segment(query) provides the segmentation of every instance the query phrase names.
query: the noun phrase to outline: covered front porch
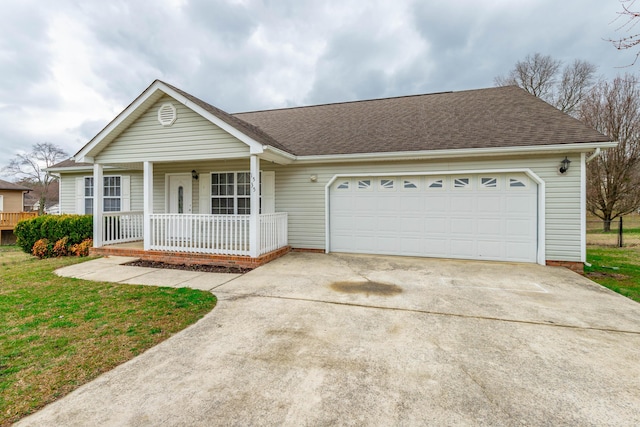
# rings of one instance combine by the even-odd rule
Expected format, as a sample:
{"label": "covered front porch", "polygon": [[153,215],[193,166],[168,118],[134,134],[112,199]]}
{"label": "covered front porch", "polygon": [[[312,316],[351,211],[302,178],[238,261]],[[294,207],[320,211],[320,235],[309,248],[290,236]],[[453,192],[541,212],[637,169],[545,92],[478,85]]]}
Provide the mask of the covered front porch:
{"label": "covered front porch", "polygon": [[[122,248],[121,244],[135,244],[136,256],[149,259],[161,259],[160,253],[170,254],[174,258],[168,262],[196,263],[192,260],[206,260],[210,263],[223,261],[231,257],[245,257],[249,259],[258,259],[288,247],[288,216],[286,212],[275,212],[274,194],[261,200],[261,192],[274,193],[273,173],[260,173],[260,158],[252,154],[249,159],[236,159],[234,164],[244,164],[250,167],[247,172],[236,172],[235,177],[243,176],[244,184],[236,183],[228,193],[236,193],[236,199],[223,208],[217,207],[220,201],[213,194],[220,188],[211,178],[222,174],[211,172],[221,167],[217,161],[212,161],[205,166],[200,162],[199,175],[192,168],[193,162],[175,162],[169,167],[166,162],[143,162],[142,167],[142,186],[134,191],[123,187],[119,191],[132,193],[126,202],[121,204],[123,211],[105,212],[105,199],[114,194],[103,194],[111,190],[107,187],[93,185],[94,253],[126,255],[125,250],[131,252],[131,247]],[[114,176],[108,171],[106,180],[104,164],[93,164],[93,182],[112,182],[108,178]],[[262,175],[268,176],[272,187],[268,192],[260,184]],[[130,210],[130,206],[143,206],[143,210]],[[242,215],[239,206],[240,192],[242,192]],[[226,212],[232,212],[231,205],[235,206],[235,213],[219,213],[222,209]],[[132,194],[142,193],[142,204],[139,197]],[[129,165],[132,170],[137,166]]]}

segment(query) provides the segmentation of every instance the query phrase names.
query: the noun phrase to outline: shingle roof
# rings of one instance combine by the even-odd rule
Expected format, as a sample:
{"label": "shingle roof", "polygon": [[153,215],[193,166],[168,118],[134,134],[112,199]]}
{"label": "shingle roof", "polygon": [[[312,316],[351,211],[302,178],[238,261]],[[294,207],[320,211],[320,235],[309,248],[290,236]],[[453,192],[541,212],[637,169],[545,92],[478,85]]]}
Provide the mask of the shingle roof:
{"label": "shingle roof", "polygon": [[611,139],[517,87],[511,86],[485,89],[410,96],[233,114],[238,118],[255,126],[276,140],[289,152],[298,156],[313,155],[368,153],[529,146],[592,142],[607,142]]}
{"label": "shingle roof", "polygon": [[46,169],[66,168],[75,167],[93,167],[92,163],[81,162],[77,162],[71,158],[69,158],[51,166]]}
{"label": "shingle roof", "polygon": [[28,191],[32,191],[32,189],[18,184],[6,181],[0,179],[0,190],[9,190]]}

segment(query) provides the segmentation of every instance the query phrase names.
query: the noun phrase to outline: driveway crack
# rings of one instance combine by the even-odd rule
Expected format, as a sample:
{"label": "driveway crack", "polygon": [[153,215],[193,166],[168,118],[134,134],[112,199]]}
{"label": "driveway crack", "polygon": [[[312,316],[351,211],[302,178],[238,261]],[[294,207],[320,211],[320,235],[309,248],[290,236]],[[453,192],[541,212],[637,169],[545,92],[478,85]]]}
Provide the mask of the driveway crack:
{"label": "driveway crack", "polygon": [[227,294],[233,297],[245,297],[268,298],[276,299],[318,303],[365,308],[371,309],[418,313],[422,314],[467,319],[485,320],[527,325],[540,326],[580,330],[620,333],[636,335],[640,335],[640,331],[616,329],[601,327],[582,326],[563,324],[551,322],[545,322],[526,320],[511,319],[488,316],[469,315],[457,313],[451,313],[428,310],[370,305],[346,302],[321,300],[306,298],[266,295],[254,293],[248,294],[221,291],[220,294]]}

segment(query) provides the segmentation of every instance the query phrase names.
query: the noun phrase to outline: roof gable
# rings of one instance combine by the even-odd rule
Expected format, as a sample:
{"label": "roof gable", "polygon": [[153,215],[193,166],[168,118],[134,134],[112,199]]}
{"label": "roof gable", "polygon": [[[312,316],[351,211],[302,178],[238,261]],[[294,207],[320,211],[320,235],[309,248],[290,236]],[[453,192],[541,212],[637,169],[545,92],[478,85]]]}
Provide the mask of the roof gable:
{"label": "roof gable", "polygon": [[279,144],[268,135],[251,125],[178,89],[157,79],[122,112],[90,141],[74,156],[79,162],[90,161],[101,152],[164,96],[169,96],[186,107],[192,110],[223,130],[247,145],[252,153],[261,153],[265,146],[272,145],[280,149]]}

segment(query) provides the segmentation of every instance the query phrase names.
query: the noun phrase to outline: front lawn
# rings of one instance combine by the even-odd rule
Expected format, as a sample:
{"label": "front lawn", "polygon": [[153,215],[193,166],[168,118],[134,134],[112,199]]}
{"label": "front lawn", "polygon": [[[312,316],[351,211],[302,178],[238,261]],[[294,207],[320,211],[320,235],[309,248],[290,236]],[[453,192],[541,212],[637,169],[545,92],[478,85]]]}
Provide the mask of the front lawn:
{"label": "front lawn", "polygon": [[610,289],[634,300],[640,303],[640,248],[634,247],[630,248],[598,247],[587,247],[587,260],[593,267],[585,267],[585,273],[588,278]]}
{"label": "front lawn", "polygon": [[179,289],[94,282],[58,277],[52,272],[57,268],[82,261],[74,257],[39,260],[21,252],[15,247],[0,247],[0,426],[6,426],[148,349],[201,318],[215,306],[216,298],[211,293],[183,288]]}

